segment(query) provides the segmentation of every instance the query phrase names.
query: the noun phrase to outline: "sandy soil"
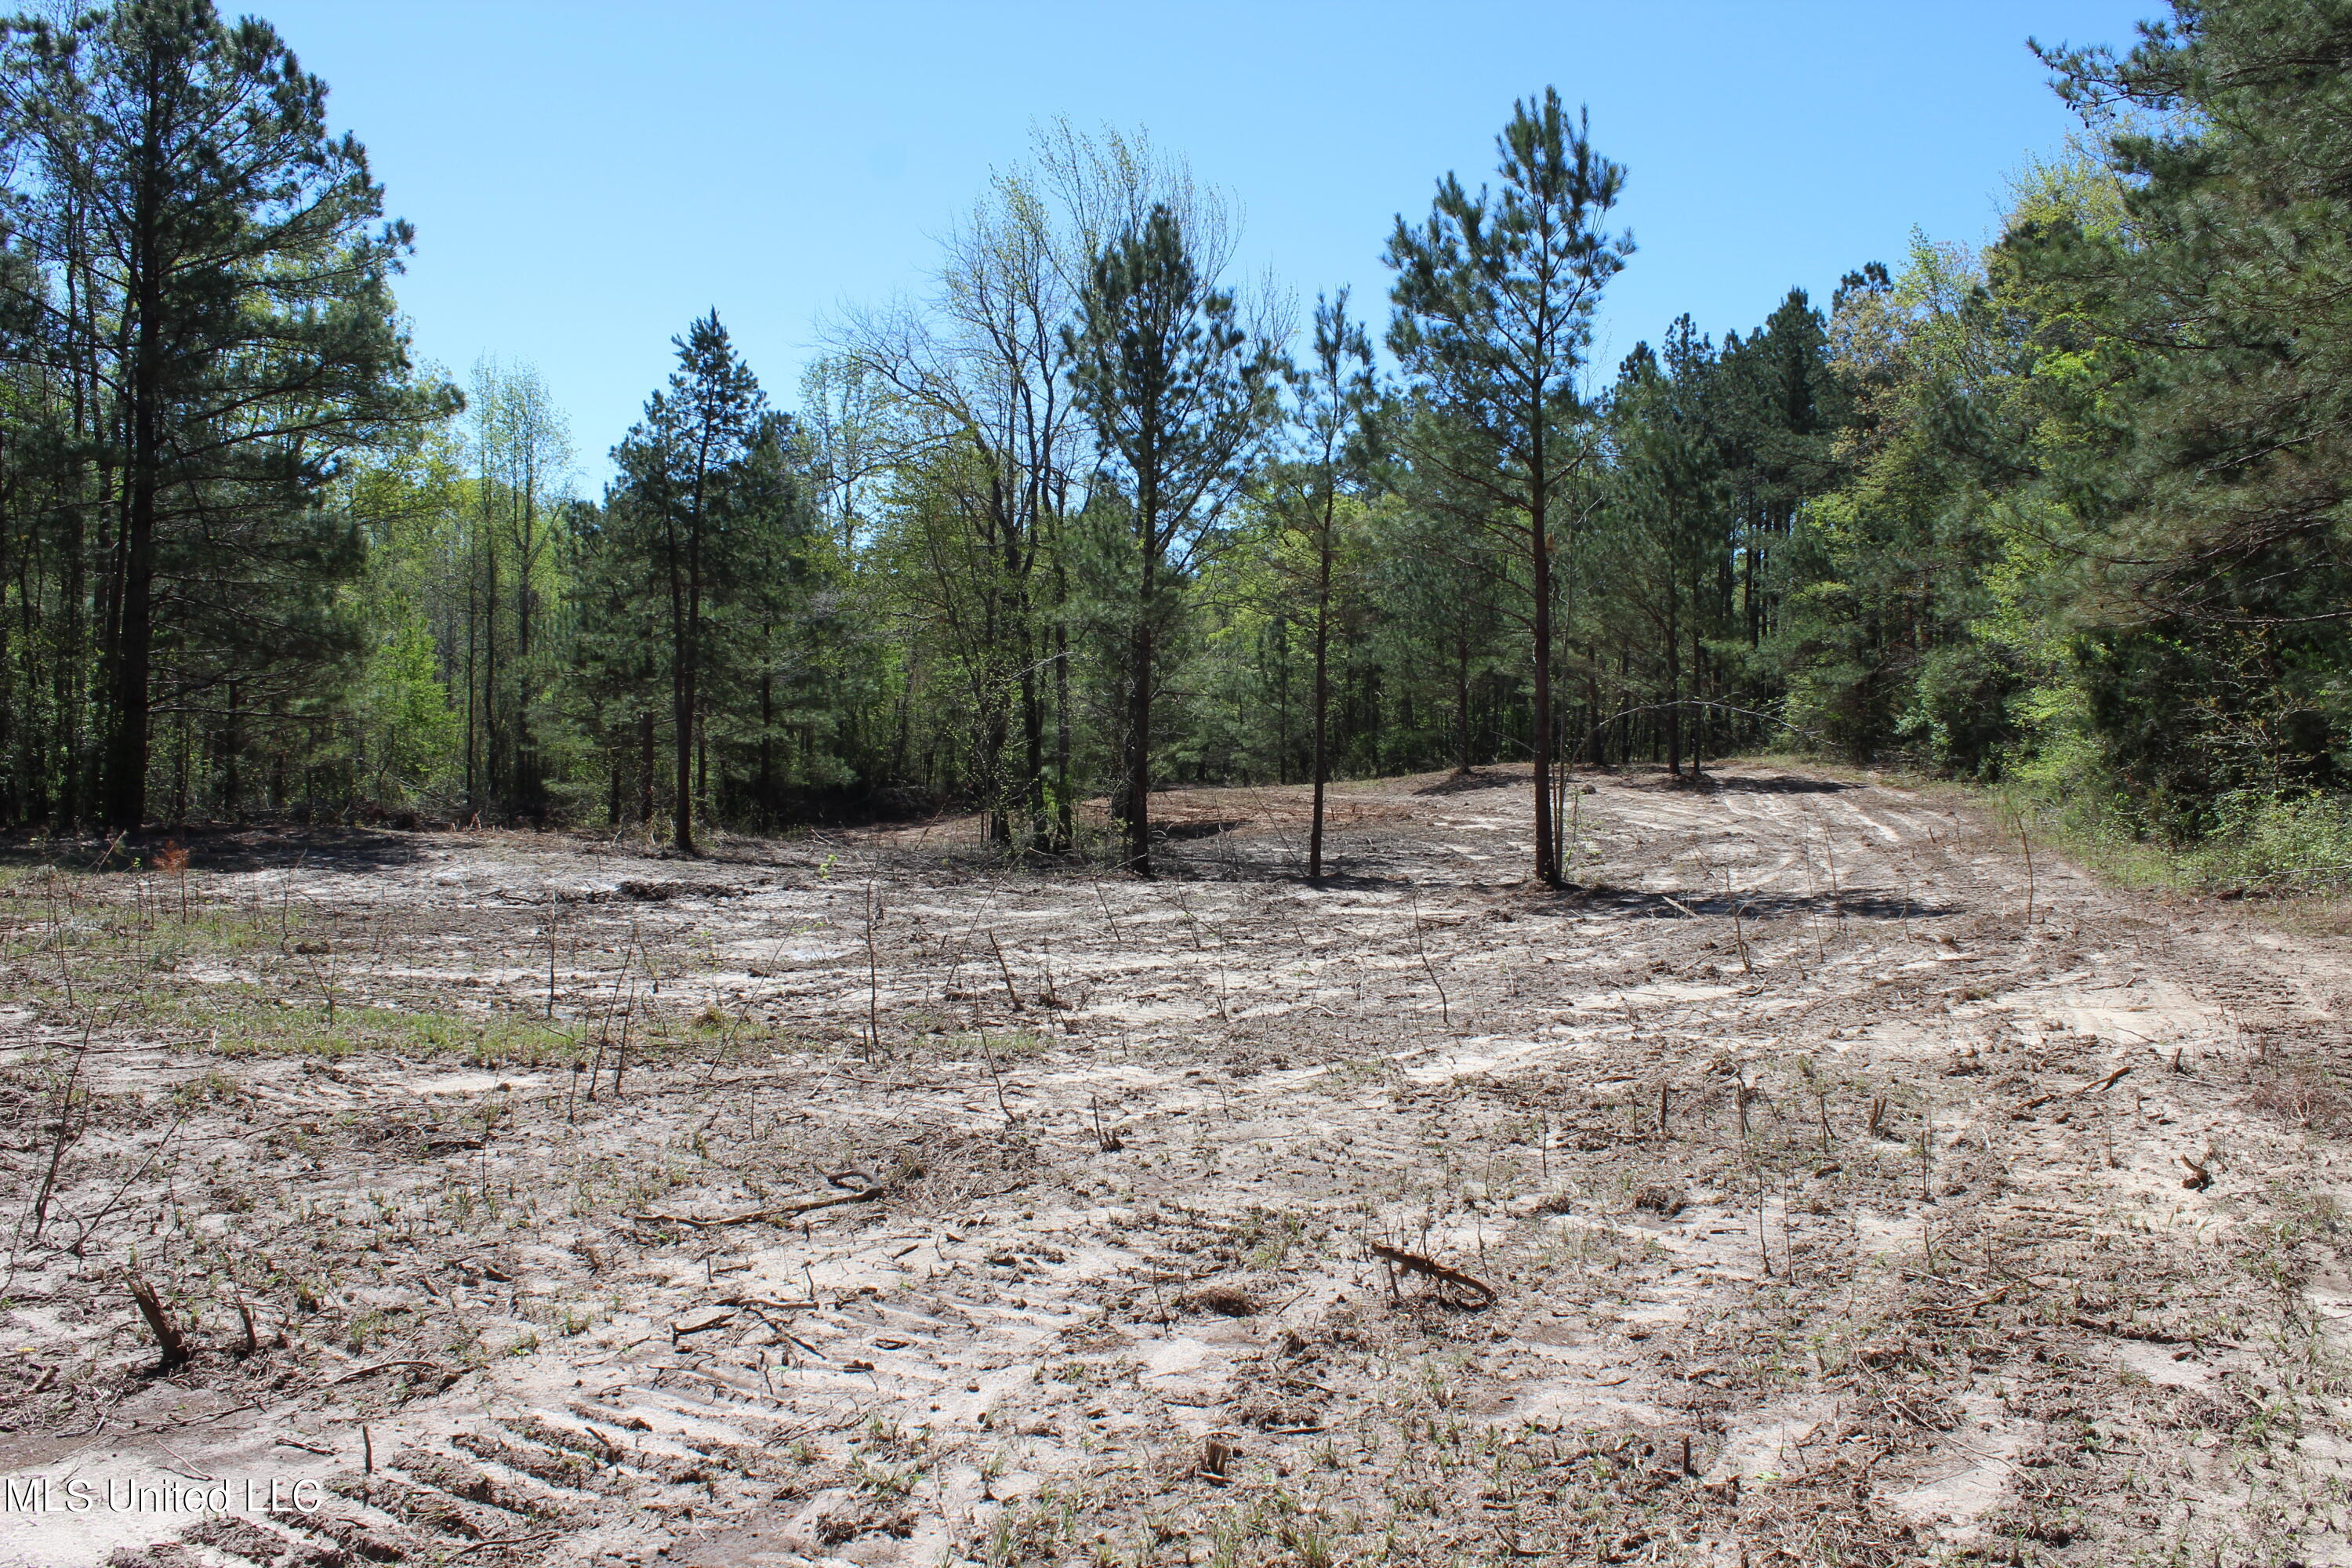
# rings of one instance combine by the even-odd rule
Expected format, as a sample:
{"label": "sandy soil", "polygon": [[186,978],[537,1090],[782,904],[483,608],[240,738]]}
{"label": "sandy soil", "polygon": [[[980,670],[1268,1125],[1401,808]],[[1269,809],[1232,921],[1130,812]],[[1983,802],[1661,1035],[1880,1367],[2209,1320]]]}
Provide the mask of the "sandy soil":
{"label": "sandy soil", "polygon": [[[1529,886],[1525,773],[1349,784],[1335,797],[1334,878],[1302,882],[1303,791],[1175,792],[1168,878],[986,868],[964,824],[725,846],[694,862],[557,835],[199,835],[185,873],[16,869],[0,892],[0,1079],[13,1237],[0,1374],[0,1564],[1249,1563],[1414,1562],[2347,1562],[2343,1029],[2352,983],[2346,942],[2233,910],[2110,893],[1945,795],[1760,763],[1723,767],[1702,790],[1640,773],[1583,780],[1575,891]],[[166,1369],[131,1284],[151,1286],[192,1358]]]}

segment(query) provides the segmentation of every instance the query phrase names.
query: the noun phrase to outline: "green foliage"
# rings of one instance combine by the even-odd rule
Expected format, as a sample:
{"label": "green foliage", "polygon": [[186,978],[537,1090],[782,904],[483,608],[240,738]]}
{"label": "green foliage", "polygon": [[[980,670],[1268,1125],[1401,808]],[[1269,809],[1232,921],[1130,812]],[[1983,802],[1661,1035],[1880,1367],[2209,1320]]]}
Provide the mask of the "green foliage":
{"label": "green foliage", "polygon": [[1551,784],[1558,731],[1552,693],[1555,676],[1556,553],[1591,502],[1591,441],[1576,388],[1600,295],[1633,250],[1630,237],[1604,226],[1622,190],[1625,170],[1593,150],[1583,116],[1571,124],[1555,89],[1518,104],[1496,142],[1500,191],[1471,195],[1451,173],[1439,184],[1428,219],[1418,230],[1399,218],[1386,258],[1398,273],[1390,344],[1412,378],[1423,416],[1402,424],[1408,460],[1435,480],[1426,493],[1448,506],[1464,530],[1503,534],[1504,549],[1475,554],[1509,568],[1528,628],[1536,777],[1533,870],[1539,879],[1554,883],[1562,873]]}
{"label": "green foliage", "polygon": [[1901,752],[1969,775],[2008,772],[2079,841],[2175,875],[2262,885],[2336,877],[2347,733],[2344,508],[2352,496],[2352,447],[2345,442],[2348,188],[2352,150],[2337,126],[2352,51],[2352,7],[2229,0],[2180,8],[2126,56],[2094,49],[2045,54],[2090,131],[2070,161],[2033,166],[2019,184],[2005,236],[1980,258],[1920,242],[1898,276],[1849,279],[1831,323],[1834,367],[1853,402],[1837,452],[1845,471],[1804,508],[1780,563],[1787,610],[1763,650],[1786,680],[1790,724],[1859,757]]}
{"label": "green foliage", "polygon": [[[341,587],[359,576],[364,559],[357,520],[337,503],[336,482],[362,453],[455,409],[454,391],[412,374],[388,283],[411,243],[405,224],[382,222],[383,197],[358,142],[328,130],[325,90],[260,20],[225,21],[207,0],[125,0],[112,8],[14,24],[5,41],[12,107],[5,125],[10,247],[0,273],[11,438],[6,444],[5,616],[24,639],[0,697],[0,816],[140,824],[160,773],[184,811],[197,754],[272,750],[281,769],[317,739],[319,683],[348,674],[359,638]],[[239,771],[224,763],[221,785],[235,797]]]}
{"label": "green foliage", "polygon": [[[812,614],[820,569],[819,525],[795,458],[789,418],[772,410],[713,312],[674,341],[679,366],[613,454],[619,474],[597,513],[580,517],[583,599],[589,607],[574,648],[592,697],[585,709],[609,776],[608,812],[619,817],[624,773],[635,773],[640,817],[650,817],[657,788],[666,783],[671,829],[678,848],[692,853],[698,802],[775,821],[792,774],[790,750],[808,683],[821,667],[810,647],[821,617]],[[667,769],[656,770],[656,735],[667,741]]]}
{"label": "green foliage", "polygon": [[572,494],[572,447],[551,393],[527,367],[478,363],[467,400],[412,366],[390,289],[411,237],[273,31],[195,0],[128,0],[73,19],[9,24],[0,363],[0,825],[252,813],[632,822],[692,850],[708,822],[779,827],[831,810],[970,809],[993,854],[1083,854],[1104,801],[1135,869],[1151,866],[1150,791],[1172,783],[1307,784],[1314,794],[1306,868],[1322,870],[1321,784],[1336,775],[1539,760],[1535,871],[1560,874],[1556,765],[1657,763],[1687,780],[1730,749],[1786,741],[1987,782],[2115,865],[2269,889],[2346,880],[2352,775],[2352,0],[2185,0],[2128,50],[2045,54],[2085,127],[2068,156],[2025,170],[1999,241],[1980,253],[1917,237],[1899,264],[1849,273],[1824,310],[1796,289],[1755,330],[1711,338],[1684,316],[1594,388],[1586,365],[1594,303],[1633,250],[1609,226],[1625,178],[1549,89],[1514,105],[1487,187],[1441,180],[1425,218],[1389,237],[1398,389],[1382,389],[1345,295],[1321,301],[1296,366],[1278,311],[1224,285],[1235,244],[1226,204],[1142,140],[1051,124],[948,235],[928,298],[835,326],[793,417],[772,408],[713,312],[690,325],[596,500]]}
{"label": "green foliage", "polygon": [[1994,508],[2005,487],[2030,471],[2025,455],[2034,426],[2021,413],[2030,353],[2013,315],[2000,309],[1974,261],[1958,249],[1916,239],[1908,263],[1897,275],[1853,276],[1841,290],[1828,336],[1832,366],[1850,390],[1853,420],[1836,452],[1846,477],[1799,515],[1778,571],[1788,594],[1787,613],[1764,647],[1788,680],[1790,725],[1859,759],[1903,747],[1944,768],[1978,776],[1996,773],[2020,737],[2006,708],[2025,682],[2021,653],[1988,630],[2000,605],[1993,584],[2006,544]]}
{"label": "green foliage", "polygon": [[364,764],[370,798],[387,804],[408,803],[446,789],[462,742],[462,724],[437,670],[436,650],[429,630],[420,617],[402,621],[372,650],[359,680],[353,707],[362,735],[373,742]]}
{"label": "green foliage", "polygon": [[2096,49],[2045,55],[2095,133],[2105,175],[2030,184],[1993,262],[2003,290],[2034,329],[2034,383],[2048,432],[2037,455],[2055,554],[2050,595],[2076,627],[2075,664],[2105,761],[2158,835],[2251,843],[2245,823],[2270,819],[2238,802],[2275,800],[2285,822],[2305,820],[2307,792],[2342,789],[2347,742],[2345,508],[2352,494],[2347,370],[2352,370],[2351,277],[2352,147],[2340,126],[2352,48],[2352,7],[2226,0],[2180,8],[2125,57]]}
{"label": "green foliage", "polygon": [[1276,348],[1242,323],[1234,294],[1217,287],[1218,257],[1194,215],[1165,201],[1154,201],[1141,218],[1120,228],[1094,258],[1074,323],[1066,330],[1076,403],[1096,433],[1105,462],[1115,466],[1130,535],[1121,569],[1129,590],[1122,768],[1115,798],[1130,869],[1150,872],[1150,795],[1153,785],[1154,709],[1161,670],[1159,649],[1176,607],[1175,591],[1217,542],[1214,524],[1242,481],[1246,463],[1273,420]]}

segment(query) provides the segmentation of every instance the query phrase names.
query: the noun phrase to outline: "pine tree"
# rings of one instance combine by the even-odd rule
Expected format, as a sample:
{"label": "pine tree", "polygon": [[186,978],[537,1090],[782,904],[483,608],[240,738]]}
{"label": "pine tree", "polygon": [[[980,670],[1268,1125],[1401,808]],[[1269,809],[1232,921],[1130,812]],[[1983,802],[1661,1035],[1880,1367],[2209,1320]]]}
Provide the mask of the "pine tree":
{"label": "pine tree", "polygon": [[1631,239],[1602,227],[1623,186],[1623,169],[1592,151],[1583,119],[1570,122],[1554,89],[1537,103],[1519,102],[1497,142],[1500,192],[1470,195],[1451,174],[1440,182],[1430,217],[1418,230],[1399,218],[1386,257],[1397,274],[1391,345],[1451,434],[1408,448],[1412,461],[1442,467],[1458,488],[1478,498],[1462,515],[1467,526],[1508,528],[1516,534],[1526,566],[1536,775],[1534,871],[1538,880],[1556,884],[1562,875],[1551,795],[1555,746],[1553,696],[1556,534],[1589,451],[1573,431],[1581,411],[1576,385],[1600,293],[1632,252]]}
{"label": "pine tree", "polygon": [[1329,665],[1339,510],[1343,490],[1359,487],[1369,474],[1374,434],[1367,426],[1378,401],[1370,345],[1361,327],[1348,316],[1349,291],[1342,288],[1334,299],[1317,301],[1312,362],[1290,375],[1303,450],[1298,465],[1304,483],[1286,514],[1287,526],[1306,538],[1314,557],[1311,624],[1314,641],[1311,700],[1311,812],[1308,853],[1308,878],[1322,878],[1326,787],[1329,775]]}
{"label": "pine tree", "polygon": [[751,371],[738,359],[714,309],[674,342],[679,363],[666,389],[648,399],[644,416],[613,453],[622,492],[614,500],[634,518],[666,609],[673,773],[673,841],[680,853],[697,854],[694,834],[695,770],[709,595],[720,578],[729,490],[761,437],[766,401]]}
{"label": "pine tree", "polygon": [[145,817],[158,658],[173,661],[182,689],[209,688],[248,650],[297,639],[324,653],[303,589],[357,571],[357,542],[312,506],[349,455],[395,426],[442,418],[457,404],[448,388],[414,384],[388,285],[412,239],[404,223],[380,224],[383,198],[357,141],[327,131],[325,90],[262,21],[224,22],[208,0],[131,0],[62,26],[35,21],[12,38],[11,73],[21,85],[25,150],[10,195],[31,267],[12,279],[59,318],[54,369],[80,386],[89,407],[77,421],[95,463],[83,487],[88,512],[111,536],[97,632],[106,699],[102,816],[129,827]]}
{"label": "pine tree", "polygon": [[1124,231],[1095,259],[1081,298],[1079,324],[1069,331],[1074,384],[1107,457],[1124,475],[1131,532],[1127,565],[1131,610],[1127,637],[1124,766],[1117,798],[1129,869],[1150,875],[1150,821],[1157,651],[1171,605],[1171,572],[1181,574],[1242,480],[1244,465],[1269,426],[1277,359],[1270,343],[1253,338],[1238,321],[1234,296],[1202,272],[1200,251],[1171,206],[1157,202],[1141,223]]}
{"label": "pine tree", "polygon": [[[1625,360],[1610,405],[1615,450],[1611,504],[1617,590],[1647,620],[1660,655],[1658,710],[1670,775],[1680,777],[1686,735],[1704,736],[1698,694],[1716,567],[1728,563],[1727,489],[1709,416],[1717,368],[1711,347],[1685,315],[1669,327],[1663,361],[1643,343]],[[1702,748],[1694,748],[1694,774]]]}

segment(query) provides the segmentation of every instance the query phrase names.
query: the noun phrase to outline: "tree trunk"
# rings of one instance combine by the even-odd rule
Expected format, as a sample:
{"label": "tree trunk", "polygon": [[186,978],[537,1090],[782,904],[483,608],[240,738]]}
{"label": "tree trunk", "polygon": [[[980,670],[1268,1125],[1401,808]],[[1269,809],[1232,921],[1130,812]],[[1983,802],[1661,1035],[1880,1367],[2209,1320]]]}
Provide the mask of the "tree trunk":
{"label": "tree trunk", "polygon": [[1045,742],[1043,700],[1037,678],[1026,603],[1022,607],[1024,658],[1021,683],[1022,717],[1025,753],[1024,795],[1029,820],[1029,831],[1032,847],[1045,839],[1048,831],[1045,786]]}
{"label": "tree trunk", "polygon": [[1129,868],[1139,876],[1151,877],[1149,808],[1152,700],[1154,563],[1146,553],[1137,604],[1137,618],[1130,637],[1129,729],[1122,814]]}
{"label": "tree trunk", "polygon": [[1742,553],[1743,595],[1748,641],[1752,649],[1760,644],[1761,626],[1758,577],[1760,532],[1753,525],[1752,518],[1745,549]]}
{"label": "tree trunk", "polygon": [[694,855],[693,823],[693,763],[698,644],[699,581],[698,574],[699,489],[697,485],[697,513],[684,550],[678,548],[674,531],[671,535],[670,594],[672,604],[674,765],[673,843],[680,854]]}
{"label": "tree trunk", "polygon": [[176,725],[176,744],[173,770],[173,803],[170,820],[174,826],[185,827],[191,779],[191,727],[184,717]]}
{"label": "tree trunk", "polygon": [[1068,689],[1068,646],[1066,627],[1057,620],[1055,629],[1055,763],[1057,784],[1055,805],[1056,847],[1067,854],[1075,846],[1074,791],[1071,778],[1072,745]]}
{"label": "tree trunk", "polygon": [[143,820],[150,742],[149,697],[152,658],[152,591],[156,483],[154,448],[156,418],[152,407],[142,406],[134,413],[139,446],[133,460],[130,500],[122,552],[121,607],[110,703],[113,720],[107,761],[107,821],[117,828],[136,829]]}
{"label": "tree trunk", "polygon": [[522,522],[517,554],[515,670],[514,795],[521,806],[538,815],[541,809],[540,768],[535,741],[530,728],[529,668],[531,651],[535,520],[534,480],[527,469],[521,499]]}
{"label": "tree trunk", "polygon": [[1328,699],[1328,657],[1333,556],[1332,513],[1327,486],[1327,506],[1319,549],[1313,684],[1313,781],[1308,873],[1311,879],[1319,880],[1323,875],[1322,859],[1325,820],[1325,799],[1328,768],[1327,742]]}
{"label": "tree trunk", "polygon": [[[693,834],[693,793],[694,718],[697,698],[695,674],[688,652],[673,684],[674,763],[673,845],[682,855],[696,853]],[[686,640],[690,648],[690,633]]]}
{"label": "tree trunk", "polygon": [[1010,798],[1013,793],[1005,777],[1008,721],[1005,711],[1003,681],[1000,680],[992,653],[990,667],[983,671],[982,700],[983,713],[978,737],[984,810],[984,832],[992,849],[1002,850],[1011,844]]}
{"label": "tree trunk", "polygon": [[1666,657],[1666,692],[1663,718],[1669,776],[1681,777],[1682,738],[1679,719],[1680,683],[1678,605],[1678,584],[1671,571],[1667,580],[1666,622],[1664,641]]}
{"label": "tree trunk", "polygon": [[1455,663],[1457,750],[1456,773],[1467,776],[1473,770],[1473,735],[1469,638],[1467,626],[1457,624],[1455,631]]}
{"label": "tree trunk", "polygon": [[486,515],[483,527],[485,540],[482,628],[484,651],[480,673],[484,741],[483,804],[495,814],[501,793],[499,788],[501,732],[496,708],[497,685],[500,668],[496,637],[496,619],[499,608],[499,575],[497,546]]}
{"label": "tree trunk", "polygon": [[639,823],[650,824],[655,814],[656,766],[656,725],[655,714],[649,708],[640,715]]}
{"label": "tree trunk", "polygon": [[143,820],[150,744],[150,690],[153,637],[152,604],[157,496],[160,483],[163,357],[160,237],[161,153],[152,129],[144,144],[133,265],[137,321],[131,389],[130,479],[120,553],[121,568],[110,700],[112,718],[106,767],[106,816],[110,826],[135,830]]}
{"label": "tree trunk", "polygon": [[225,816],[232,822],[241,821],[241,793],[240,766],[242,741],[239,704],[239,683],[233,680],[227,684],[228,708],[224,737],[223,780],[222,792]]}
{"label": "tree trunk", "polygon": [[464,670],[465,710],[465,804],[469,814],[478,809],[479,799],[477,766],[478,696],[476,681],[478,664],[478,617],[475,604],[477,586],[469,563],[467,571],[466,647]]}
{"label": "tree trunk", "polygon": [[[1705,697],[1706,671],[1701,620],[1698,615],[1698,585],[1695,581],[1690,630],[1691,654],[1690,688],[1695,700]],[[1692,775],[1695,781],[1702,775],[1709,711],[1703,706],[1694,706],[1691,741]]]}
{"label": "tree trunk", "polygon": [[758,753],[758,775],[757,791],[762,826],[772,827],[777,817],[772,755],[773,697],[773,675],[763,670],[761,680],[761,737]]}
{"label": "tree trunk", "polygon": [[1559,882],[1559,860],[1552,826],[1552,748],[1553,724],[1551,679],[1552,633],[1551,612],[1551,571],[1547,515],[1549,497],[1539,445],[1530,498],[1533,608],[1534,699],[1535,865],[1537,879],[1549,887]]}

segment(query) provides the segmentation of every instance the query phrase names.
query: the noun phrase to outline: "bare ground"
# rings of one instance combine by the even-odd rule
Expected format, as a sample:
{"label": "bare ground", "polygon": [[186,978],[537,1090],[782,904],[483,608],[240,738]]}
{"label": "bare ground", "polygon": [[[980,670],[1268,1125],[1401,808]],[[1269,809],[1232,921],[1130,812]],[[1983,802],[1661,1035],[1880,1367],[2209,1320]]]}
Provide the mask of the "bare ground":
{"label": "bare ground", "polygon": [[[18,868],[0,889],[0,1091],[13,1237],[0,1373],[0,1564],[920,1562],[2347,1562],[2346,1445],[2347,943],[2224,909],[2114,895],[1945,795],[1771,765],[1730,765],[1699,791],[1620,774],[1575,797],[1578,891],[1529,886],[1525,773],[1350,784],[1335,795],[1334,878],[1299,881],[1303,791],[1172,792],[1163,880],[978,865],[966,824],[727,846],[694,863],[572,837],[499,834],[200,835],[186,873]],[[192,1359],[165,1369],[131,1283],[150,1285]],[[231,1489],[225,1515],[168,1511],[192,1477]]]}

